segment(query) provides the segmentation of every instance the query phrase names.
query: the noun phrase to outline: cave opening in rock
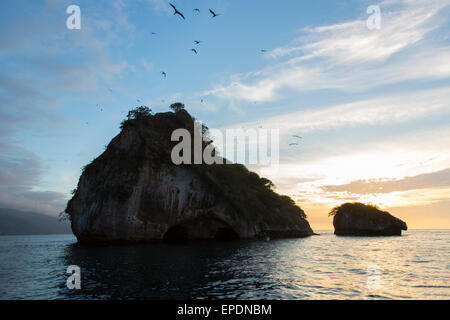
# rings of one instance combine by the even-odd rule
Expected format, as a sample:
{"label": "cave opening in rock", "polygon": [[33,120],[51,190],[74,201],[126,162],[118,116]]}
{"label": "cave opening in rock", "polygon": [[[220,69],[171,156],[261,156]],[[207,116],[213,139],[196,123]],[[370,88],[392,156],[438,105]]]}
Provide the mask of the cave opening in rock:
{"label": "cave opening in rock", "polygon": [[205,240],[230,241],[239,239],[238,234],[226,223],[217,219],[198,218],[173,226],[167,230],[163,238],[164,241],[171,242],[176,242],[192,240]]}
{"label": "cave opening in rock", "polygon": [[168,230],[165,234],[163,239],[164,241],[173,242],[177,242],[182,241],[189,240],[189,236],[187,230],[181,225],[176,225]]}
{"label": "cave opening in rock", "polygon": [[239,238],[237,234],[234,230],[230,228],[225,227],[223,228],[218,229],[214,237],[215,240],[220,241],[229,241],[238,240]]}

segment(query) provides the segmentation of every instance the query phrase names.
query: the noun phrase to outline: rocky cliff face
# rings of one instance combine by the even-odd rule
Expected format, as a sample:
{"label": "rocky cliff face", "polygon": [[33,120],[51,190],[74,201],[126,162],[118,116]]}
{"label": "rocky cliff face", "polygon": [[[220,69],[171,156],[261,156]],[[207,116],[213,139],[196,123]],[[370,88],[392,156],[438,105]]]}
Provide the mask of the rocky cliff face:
{"label": "rocky cliff face", "polygon": [[405,222],[400,219],[393,216],[387,212],[379,210],[375,207],[366,205],[359,203],[347,203],[332,210],[334,215],[333,224],[335,228],[335,234],[338,235],[361,236],[384,236],[401,235],[401,230],[407,230],[407,226]]}
{"label": "rocky cliff face", "polygon": [[184,109],[180,111],[132,118],[122,124],[122,132],[111,141],[104,153],[84,168],[74,195],[67,205],[66,212],[71,220],[73,232],[81,243],[118,242],[142,242],[159,240],[220,239],[224,240],[239,239],[249,239],[263,236],[280,237],[302,237],[312,235],[312,231],[304,213],[290,198],[281,196],[272,191],[270,182],[249,171],[243,166],[235,164],[193,165],[173,165],[170,156],[171,149],[174,143],[170,141],[170,134],[174,129],[182,127],[191,130],[193,119]]}

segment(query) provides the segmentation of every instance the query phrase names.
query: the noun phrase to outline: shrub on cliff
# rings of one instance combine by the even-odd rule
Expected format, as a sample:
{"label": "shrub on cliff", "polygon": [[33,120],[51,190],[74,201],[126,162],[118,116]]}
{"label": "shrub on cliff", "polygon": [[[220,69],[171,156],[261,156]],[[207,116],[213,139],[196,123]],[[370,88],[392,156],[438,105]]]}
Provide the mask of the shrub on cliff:
{"label": "shrub on cliff", "polygon": [[[121,132],[118,137],[114,138],[103,153],[83,168],[83,175],[88,177],[107,172],[124,177],[116,180],[120,184],[102,184],[101,191],[102,197],[112,197],[121,203],[126,202],[132,193],[132,189],[139,175],[139,171],[145,161],[149,159],[156,168],[164,166],[170,168],[174,165],[171,160],[171,151],[176,142],[171,141],[171,134],[176,129],[184,128],[193,135],[195,119],[186,111],[182,103],[171,104],[172,112],[154,114],[148,107],[142,106],[129,111],[127,117],[121,124]],[[290,197],[280,195],[273,191],[274,185],[270,180],[248,170],[244,165],[229,163],[225,164],[216,164],[184,165],[187,169],[195,171],[202,181],[208,185],[211,191],[221,198],[225,198],[234,208],[255,223],[262,221],[269,221],[275,225],[287,216],[293,225],[297,224],[299,218],[306,219],[306,214]],[[118,148],[115,142],[122,135],[131,137],[132,145],[127,150]],[[208,129],[207,125],[202,125],[202,133],[208,138]],[[203,148],[212,143],[212,140],[206,139],[203,143]],[[107,165],[109,170],[102,170]]]}
{"label": "shrub on cliff", "polygon": [[374,213],[385,213],[385,211],[380,210],[376,205],[370,204],[365,204],[357,202],[353,202],[355,203],[345,203],[339,206],[334,207],[329,213],[328,215],[329,217],[334,216],[341,212],[356,212],[362,214],[368,215]]}
{"label": "shrub on cliff", "polygon": [[182,103],[178,102],[176,103],[172,103],[174,104],[170,105],[170,109],[174,111],[175,112],[177,112],[181,110],[185,109],[185,105]]}

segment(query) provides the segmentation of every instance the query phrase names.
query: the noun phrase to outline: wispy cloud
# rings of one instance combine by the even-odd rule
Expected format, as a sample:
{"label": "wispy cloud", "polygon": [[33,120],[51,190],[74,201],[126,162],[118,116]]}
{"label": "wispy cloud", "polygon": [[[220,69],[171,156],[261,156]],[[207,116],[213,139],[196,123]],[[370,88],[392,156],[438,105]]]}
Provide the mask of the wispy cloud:
{"label": "wispy cloud", "polygon": [[[417,1],[402,2],[401,6],[393,6],[396,2],[381,2],[383,10],[381,30],[369,30],[366,26],[366,17],[339,24],[316,27],[304,30],[302,36],[294,41],[292,45],[275,49],[266,54],[278,60],[268,68],[250,74],[234,76],[231,83],[218,85],[204,93],[227,100],[268,101],[280,98],[282,90],[291,90],[303,92],[322,89],[336,89],[350,92],[367,90],[386,85],[408,81],[441,79],[450,77],[450,48],[447,44],[429,40],[426,36],[440,28],[446,21],[440,14],[450,5],[444,1],[439,2]],[[287,56],[289,60],[277,61]]]}
{"label": "wispy cloud", "polygon": [[140,0],[147,3],[151,6],[153,10],[161,12],[171,12],[171,9],[168,4],[169,1],[163,0]]}
{"label": "wispy cloud", "polygon": [[410,93],[394,94],[387,97],[363,100],[344,104],[328,106],[323,108],[318,109],[304,110],[267,118],[256,122],[252,122],[236,124],[235,126],[253,127],[262,126],[272,128],[276,127],[288,133],[292,131],[305,133],[321,131],[345,127],[370,126],[401,123],[420,118],[442,115],[450,115],[450,87],[426,90]]}
{"label": "wispy cloud", "polygon": [[[75,96],[77,100],[94,95],[100,86],[105,88],[124,72],[133,68],[123,57],[115,54],[115,46],[125,47],[133,43],[134,25],[127,16],[126,1],[110,1],[102,10],[93,10],[87,15],[89,5],[82,6],[82,29],[75,31],[66,30],[64,20],[54,17],[65,17],[64,2],[46,1],[44,6],[33,3],[22,4],[37,10],[32,15],[24,14],[25,10],[15,10],[8,7],[2,25],[0,35],[4,40],[0,45],[0,53],[3,64],[0,82],[0,205],[55,214],[63,209],[68,195],[57,191],[61,189],[58,185],[42,185],[49,170],[43,159],[34,152],[27,150],[23,145],[33,139],[44,146],[46,136],[61,136],[65,124],[73,120],[63,111]],[[54,167],[51,177],[60,183],[65,177],[58,177]],[[15,17],[8,22],[9,16]]]}
{"label": "wispy cloud", "polygon": [[339,185],[327,185],[322,187],[323,190],[327,192],[347,192],[360,194],[387,193],[398,191],[405,191],[409,190],[427,188],[450,187],[450,168],[434,172],[422,174],[410,177],[405,177],[401,179],[381,179],[359,180],[347,184]]}
{"label": "wispy cloud", "polygon": [[439,11],[449,4],[425,1],[410,3],[404,2],[405,6],[400,9],[390,11],[386,3],[381,3],[382,12],[382,29],[375,31],[369,30],[366,25],[367,16],[361,19],[338,24],[317,27],[305,30],[306,35],[296,40],[301,45],[277,48],[268,55],[274,58],[278,58],[296,53],[304,53],[301,58],[323,57],[336,64],[344,64],[365,63],[373,61],[382,61],[424,39],[427,33],[438,28],[440,24],[434,19]]}
{"label": "wispy cloud", "polygon": [[46,172],[45,166],[35,154],[20,147],[10,144],[5,144],[0,141],[0,150],[2,150],[0,157],[0,206],[22,210],[30,210],[55,215],[62,210],[67,199],[67,195],[58,192],[48,191],[38,191],[33,188],[41,182],[42,175]]}

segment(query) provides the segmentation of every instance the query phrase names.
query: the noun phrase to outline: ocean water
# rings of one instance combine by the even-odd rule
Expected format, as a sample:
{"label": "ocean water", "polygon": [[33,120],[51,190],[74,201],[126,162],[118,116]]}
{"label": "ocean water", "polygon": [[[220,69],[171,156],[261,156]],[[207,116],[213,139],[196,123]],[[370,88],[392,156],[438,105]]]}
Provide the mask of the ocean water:
{"label": "ocean water", "polygon": [[[321,235],[302,239],[282,239],[269,241],[203,242],[184,244],[156,244],[125,246],[102,246],[88,247],[76,245],[76,238],[70,235],[30,236],[0,236],[0,299],[218,299],[222,298],[257,299],[450,299],[450,230],[410,230],[400,237],[337,237],[330,231],[321,231]],[[81,270],[81,290],[69,290],[66,285],[67,277],[66,270],[69,265],[78,265]]]}

